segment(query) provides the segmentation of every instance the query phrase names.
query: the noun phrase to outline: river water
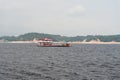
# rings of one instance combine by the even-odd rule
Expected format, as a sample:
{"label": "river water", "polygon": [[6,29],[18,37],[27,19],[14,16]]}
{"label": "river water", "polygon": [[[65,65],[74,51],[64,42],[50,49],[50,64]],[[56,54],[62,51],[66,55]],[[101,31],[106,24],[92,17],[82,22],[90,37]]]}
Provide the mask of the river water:
{"label": "river water", "polygon": [[0,80],[120,80],[120,45],[114,44],[86,44],[72,45],[72,47],[37,47],[36,44],[26,44],[6,43],[0,43]]}

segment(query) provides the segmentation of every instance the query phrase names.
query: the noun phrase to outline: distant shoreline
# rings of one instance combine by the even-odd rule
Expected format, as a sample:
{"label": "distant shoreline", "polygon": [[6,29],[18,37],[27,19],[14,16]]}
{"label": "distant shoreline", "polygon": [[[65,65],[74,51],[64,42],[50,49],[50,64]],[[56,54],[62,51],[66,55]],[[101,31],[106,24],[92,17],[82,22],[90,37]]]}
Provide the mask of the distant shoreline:
{"label": "distant shoreline", "polygon": [[[107,42],[113,41],[114,43],[114,41],[118,42],[119,45],[120,39],[120,34],[116,35],[118,34],[114,35],[93,35],[79,36],[80,35],[76,36],[66,36],[62,35],[64,36],[52,34],[43,33],[31,32],[29,33],[27,33],[16,36],[1,36],[0,39],[0,43],[5,42],[13,41],[13,42],[14,43],[30,43],[28,42],[20,42],[23,41],[31,41],[43,38],[49,38],[55,41],[67,41],[74,42],[78,41],[79,43],[79,41],[83,43],[84,42],[88,44],[93,43],[94,43],[93,40],[94,42],[95,40],[95,44],[96,42],[100,44],[104,44],[104,41],[106,44],[106,41],[108,45],[109,43]],[[14,42],[14,41],[18,41],[16,42]]]}
{"label": "distant shoreline", "polygon": [[[115,41],[107,42],[99,42],[95,41],[85,42],[81,42],[77,41],[75,42],[69,42],[67,43],[74,44],[120,44],[120,42],[113,42]],[[7,42],[0,42],[1,43],[38,43],[35,41],[9,41]],[[58,43],[60,43],[59,41]]]}
{"label": "distant shoreline", "polygon": [[120,44],[120,42],[70,42],[73,44]]}

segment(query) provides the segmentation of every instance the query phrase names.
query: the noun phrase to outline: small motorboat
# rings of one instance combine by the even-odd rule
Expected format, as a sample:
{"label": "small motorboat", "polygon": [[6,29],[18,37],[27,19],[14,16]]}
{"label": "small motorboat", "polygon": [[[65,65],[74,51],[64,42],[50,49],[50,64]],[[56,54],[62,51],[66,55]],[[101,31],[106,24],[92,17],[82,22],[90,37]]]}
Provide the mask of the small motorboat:
{"label": "small motorboat", "polygon": [[39,39],[38,42],[37,46],[40,47],[70,47],[72,45],[70,43],[64,42],[53,42],[52,39],[46,38],[41,38],[43,39]]}

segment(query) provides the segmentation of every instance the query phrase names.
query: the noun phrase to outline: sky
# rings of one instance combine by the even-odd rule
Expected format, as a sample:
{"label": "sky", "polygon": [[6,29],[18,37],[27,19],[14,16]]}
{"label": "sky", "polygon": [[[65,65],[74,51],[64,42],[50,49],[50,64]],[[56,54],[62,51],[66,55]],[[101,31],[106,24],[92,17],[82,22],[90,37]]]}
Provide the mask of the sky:
{"label": "sky", "polygon": [[87,35],[111,35],[120,34],[120,0],[0,0],[0,36],[10,35],[8,36],[14,35],[18,35],[31,32],[46,33],[52,34],[56,34],[68,36]]}

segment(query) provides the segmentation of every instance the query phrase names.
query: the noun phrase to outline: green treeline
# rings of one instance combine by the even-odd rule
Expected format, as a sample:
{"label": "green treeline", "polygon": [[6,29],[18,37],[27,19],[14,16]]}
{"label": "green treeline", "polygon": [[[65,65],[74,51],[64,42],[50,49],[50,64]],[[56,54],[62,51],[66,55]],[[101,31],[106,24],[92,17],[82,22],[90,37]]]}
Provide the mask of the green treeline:
{"label": "green treeline", "polygon": [[22,35],[16,36],[4,36],[0,37],[0,40],[13,41],[28,41],[29,39],[29,41],[34,39],[45,38],[50,38],[54,40],[55,41],[85,41],[83,40],[88,41],[95,40],[99,40],[103,42],[108,42],[113,41],[120,42],[120,35],[96,35],[92,36],[94,35],[82,36],[78,36],[72,37],[57,35],[50,34],[38,33],[27,33]]}

